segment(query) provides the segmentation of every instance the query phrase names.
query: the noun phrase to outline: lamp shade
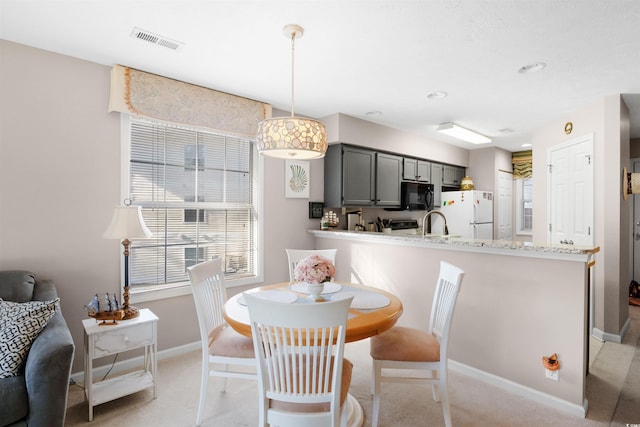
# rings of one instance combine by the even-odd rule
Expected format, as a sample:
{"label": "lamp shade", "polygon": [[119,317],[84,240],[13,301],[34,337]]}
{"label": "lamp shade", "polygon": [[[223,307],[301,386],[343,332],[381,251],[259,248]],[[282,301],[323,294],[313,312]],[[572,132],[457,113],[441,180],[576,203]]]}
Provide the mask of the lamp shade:
{"label": "lamp shade", "polygon": [[117,206],[114,211],[111,223],[107,229],[103,234],[102,238],[113,239],[140,238],[153,236],[151,232],[147,227],[143,219],[140,206],[130,206]]}
{"label": "lamp shade", "polygon": [[324,156],[328,146],[328,140],[325,127],[321,122],[312,119],[296,117],[279,117],[265,120],[259,124],[256,143],[258,151],[262,154],[274,157],[293,159],[316,159]]}

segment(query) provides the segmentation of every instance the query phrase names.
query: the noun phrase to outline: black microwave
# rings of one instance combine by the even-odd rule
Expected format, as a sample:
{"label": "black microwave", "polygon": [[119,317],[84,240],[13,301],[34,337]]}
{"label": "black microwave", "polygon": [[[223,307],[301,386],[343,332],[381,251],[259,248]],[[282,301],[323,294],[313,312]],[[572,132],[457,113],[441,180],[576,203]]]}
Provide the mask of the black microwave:
{"label": "black microwave", "polygon": [[421,210],[428,211],[433,209],[434,197],[434,185],[430,184],[414,182],[407,182],[403,181],[401,184],[401,201],[403,210]]}

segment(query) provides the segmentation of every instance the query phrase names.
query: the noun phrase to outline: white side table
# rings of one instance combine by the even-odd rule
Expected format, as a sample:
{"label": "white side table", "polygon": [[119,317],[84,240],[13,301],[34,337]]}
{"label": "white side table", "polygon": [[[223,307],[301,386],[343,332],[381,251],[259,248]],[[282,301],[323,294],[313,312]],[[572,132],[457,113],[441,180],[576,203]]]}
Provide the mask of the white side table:
{"label": "white side table", "polygon": [[[93,420],[93,407],[102,403],[152,387],[154,398],[156,397],[157,355],[157,325],[158,317],[148,309],[141,309],[138,317],[132,319],[119,321],[117,325],[101,325],[93,318],[83,320],[84,332],[84,375],[85,393],[89,408],[89,421]],[[93,383],[93,360],[106,356],[138,348],[144,348],[144,363],[140,370],[98,382]]]}

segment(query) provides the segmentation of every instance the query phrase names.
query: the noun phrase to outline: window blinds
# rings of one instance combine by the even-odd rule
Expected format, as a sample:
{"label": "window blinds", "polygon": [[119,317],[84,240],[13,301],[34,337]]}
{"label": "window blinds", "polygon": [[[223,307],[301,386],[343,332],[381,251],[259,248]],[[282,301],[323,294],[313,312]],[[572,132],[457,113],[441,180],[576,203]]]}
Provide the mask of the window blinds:
{"label": "window blinds", "polygon": [[189,280],[185,268],[219,255],[224,261],[226,280],[256,275],[256,213],[252,181],[252,143],[249,139],[188,129],[132,118],[131,126],[130,181],[130,198],[133,204],[141,206],[145,222],[154,235],[151,239],[141,239],[133,242],[130,259],[130,285],[170,284]]}

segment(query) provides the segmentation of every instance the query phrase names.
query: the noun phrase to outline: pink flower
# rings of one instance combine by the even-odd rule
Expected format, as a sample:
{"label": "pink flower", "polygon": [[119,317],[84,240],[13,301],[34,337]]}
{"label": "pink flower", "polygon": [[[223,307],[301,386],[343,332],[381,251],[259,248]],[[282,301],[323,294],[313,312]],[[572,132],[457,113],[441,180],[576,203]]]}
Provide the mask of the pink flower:
{"label": "pink flower", "polygon": [[335,267],[327,258],[314,254],[304,258],[298,262],[294,270],[294,279],[299,282],[316,283],[321,283],[331,281],[335,275]]}

